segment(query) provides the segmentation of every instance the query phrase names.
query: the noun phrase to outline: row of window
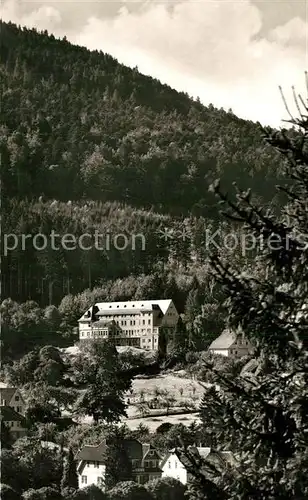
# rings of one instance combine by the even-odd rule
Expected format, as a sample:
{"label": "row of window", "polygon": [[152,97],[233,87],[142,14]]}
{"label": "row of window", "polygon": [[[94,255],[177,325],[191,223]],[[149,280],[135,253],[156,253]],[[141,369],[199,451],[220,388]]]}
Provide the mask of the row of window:
{"label": "row of window", "polygon": [[158,464],[156,460],[147,460],[149,461],[144,461],[144,467],[147,468],[155,468],[159,465]]}
{"label": "row of window", "polygon": [[92,466],[93,464],[94,468],[99,468],[100,462],[98,461],[87,461],[86,464],[87,467],[90,467],[91,464]]}
{"label": "row of window", "polygon": [[20,421],[9,421],[11,422],[6,422],[6,425],[9,427],[22,427],[22,425]]}
{"label": "row of window", "polygon": [[[142,338],[144,339],[142,339],[142,344],[145,344],[147,340],[147,339]],[[157,343],[157,338],[154,338],[154,343]],[[148,339],[148,344],[149,343],[151,343],[151,339]]]}
{"label": "row of window", "polygon": [[81,332],[81,336],[85,337],[86,336],[89,338],[94,335],[96,336],[103,337],[108,337],[113,335],[118,336],[124,335],[133,336],[144,335],[153,333],[152,332],[152,331],[149,327],[148,329],[132,330],[125,330],[113,332],[109,332],[104,330],[100,330],[96,331],[96,330],[85,332]]}
{"label": "row of window", "polygon": [[[128,326],[128,323],[131,326],[135,326],[136,324],[136,320],[123,320],[116,322],[119,325],[124,326]],[[146,324],[146,320],[144,319],[140,320],[139,320],[138,324],[141,325],[141,324],[144,325]],[[151,325],[151,319],[148,319],[148,325]]]}
{"label": "row of window", "polygon": [[[81,483],[87,485],[88,483],[87,484],[87,479],[88,479],[86,475],[82,475],[81,479]],[[104,478],[102,477],[98,477],[97,480],[97,484],[99,485],[103,485],[104,483]]]}

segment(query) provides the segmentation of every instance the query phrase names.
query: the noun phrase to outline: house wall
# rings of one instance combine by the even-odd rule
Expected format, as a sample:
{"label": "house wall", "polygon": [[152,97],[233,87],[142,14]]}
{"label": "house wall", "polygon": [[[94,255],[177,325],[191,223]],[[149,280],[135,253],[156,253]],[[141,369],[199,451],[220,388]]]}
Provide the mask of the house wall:
{"label": "house wall", "polygon": [[21,414],[24,415],[25,413],[26,406],[24,401],[19,391],[16,391],[16,392],[11,400],[9,404],[9,406],[13,408],[16,412]]}
{"label": "house wall", "polygon": [[214,353],[212,354],[217,354],[222,355],[228,357],[230,354],[229,349],[210,349],[210,352]]}
{"label": "house wall", "polygon": [[145,484],[150,481],[152,480],[161,478],[162,476],[161,472],[149,472],[145,471],[143,472],[135,473],[133,476],[135,481],[140,484]]}
{"label": "house wall", "polygon": [[244,338],[239,338],[227,349],[210,349],[210,352],[228,357],[240,357],[248,355],[251,351],[252,347],[249,341]]}
{"label": "house wall", "polygon": [[175,327],[177,324],[179,317],[179,315],[172,301],[170,304],[170,305],[165,314],[162,321],[162,326],[173,327]]}
{"label": "house wall", "polygon": [[14,439],[18,439],[26,434],[27,431],[26,430],[22,425],[23,424],[19,421],[6,421],[5,424],[9,430],[11,435],[13,438]]}
{"label": "house wall", "polygon": [[102,338],[103,339],[107,339],[109,336],[109,330],[111,329],[104,327],[95,327],[95,322],[94,324],[90,324],[90,328],[87,323],[85,328],[83,325],[85,324],[81,323],[80,322],[81,327],[79,329],[79,334],[80,340],[86,340]]}
{"label": "house wall", "polygon": [[1,406],[7,406],[11,407],[18,413],[23,415],[25,414],[26,406],[25,402],[22,397],[20,392],[17,388],[16,391],[12,398],[9,400],[7,400],[5,395],[0,391],[0,394]]}
{"label": "house wall", "polygon": [[162,468],[162,478],[167,477],[171,477],[178,480],[183,484],[187,484],[187,472],[185,468],[181,462],[180,461],[176,454],[171,454],[166,462]]}
{"label": "house wall", "polygon": [[[106,465],[99,462],[84,462],[79,464],[78,469],[78,484],[80,489],[84,488],[90,485],[94,485],[99,486],[104,490],[104,486],[100,485],[98,478],[103,478],[103,481],[105,481],[106,469]],[[85,477],[86,478],[86,482],[82,479]]]}

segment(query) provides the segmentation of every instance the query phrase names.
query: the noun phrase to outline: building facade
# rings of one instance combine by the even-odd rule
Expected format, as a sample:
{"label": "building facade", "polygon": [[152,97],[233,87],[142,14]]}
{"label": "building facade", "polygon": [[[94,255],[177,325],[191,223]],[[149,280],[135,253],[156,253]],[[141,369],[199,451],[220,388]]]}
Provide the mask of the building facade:
{"label": "building facade", "polygon": [[252,353],[253,349],[252,345],[242,332],[235,332],[226,328],[219,337],[214,340],[209,347],[209,351],[215,354],[219,354],[226,357],[233,357],[235,358],[245,356]]}
{"label": "building facade", "polygon": [[168,329],[172,329],[176,327],[178,321],[179,315],[171,299],[161,300],[133,301],[123,302],[98,303],[88,309],[85,313],[79,320],[79,340],[101,339],[112,340],[116,345],[137,347],[148,350],[158,350],[160,328],[164,328]]}
{"label": "building facade", "polygon": [[[90,485],[95,485],[99,487],[104,491],[105,487],[106,472],[108,472],[108,460],[107,456],[108,444],[104,441],[96,446],[85,445],[78,453],[76,458],[77,464],[78,482],[80,490]],[[127,456],[131,464],[132,478],[136,483],[144,484],[150,480],[161,477],[161,470],[159,466],[161,458],[157,451],[149,444],[144,444],[135,439],[124,439],[123,446],[127,454]]]}
{"label": "building facade", "polygon": [[[185,485],[191,480],[191,476],[182,462],[176,450],[171,450],[164,458],[161,462],[160,466],[162,471],[162,478],[167,477],[171,477],[179,481]],[[190,451],[197,453],[200,457],[213,465],[219,465],[223,467],[234,466],[236,462],[232,452],[224,451],[219,452],[208,447],[189,447]]]}
{"label": "building facade", "polygon": [[144,484],[153,479],[160,478],[162,473],[159,465],[161,460],[161,457],[156,449],[150,444],[141,443],[136,439],[126,439],[124,442],[125,449],[132,465],[132,473],[133,479],[136,483]]}
{"label": "building facade", "polygon": [[80,489],[84,488],[90,485],[95,485],[99,487],[103,490],[105,490],[106,462],[106,442],[104,441],[97,446],[85,445],[78,453],[76,459],[77,463],[78,485]]}
{"label": "building facade", "polygon": [[1,406],[7,406],[12,408],[16,412],[22,415],[25,415],[26,408],[26,404],[19,389],[15,387],[0,386],[0,396]]}
{"label": "building facade", "polygon": [[19,389],[15,387],[9,387],[4,384],[1,384],[0,391],[0,400],[1,404],[0,409],[0,416],[1,424],[4,424],[9,431],[12,438],[15,440],[25,435],[27,431],[26,424],[26,420],[24,416],[26,412],[26,404]]}

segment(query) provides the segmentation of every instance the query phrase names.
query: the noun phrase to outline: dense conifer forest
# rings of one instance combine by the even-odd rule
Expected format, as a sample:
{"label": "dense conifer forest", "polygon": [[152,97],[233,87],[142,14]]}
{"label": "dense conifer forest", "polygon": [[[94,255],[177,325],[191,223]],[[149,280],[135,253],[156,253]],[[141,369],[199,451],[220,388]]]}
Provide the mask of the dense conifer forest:
{"label": "dense conifer forest", "polygon": [[[22,300],[33,299],[44,305],[59,303],[64,295],[99,285],[101,280],[150,273],[156,265],[160,271],[172,257],[183,267],[197,254],[204,260],[202,228],[221,224],[214,194],[208,191],[208,185],[219,176],[226,190],[231,191],[234,180],[245,190],[253,181],[255,195],[262,197],[262,202],[273,206],[279,202],[275,186],[284,162],[263,140],[260,125],[237,118],[234,114],[193,100],[186,94],[177,92],[155,80],[120,64],[108,54],[71,45],[66,39],[60,40],[45,32],[18,27],[10,23],[1,23],[2,123],[1,129],[3,234],[50,234],[52,228],[56,233],[93,234],[96,230],[102,235],[124,232],[129,235],[142,233],[146,239],[146,250],[105,251],[36,251],[28,240],[24,249],[16,248],[4,256],[2,271],[2,296]],[[163,239],[161,231],[167,227],[179,232],[184,224],[190,236],[186,241]]]}

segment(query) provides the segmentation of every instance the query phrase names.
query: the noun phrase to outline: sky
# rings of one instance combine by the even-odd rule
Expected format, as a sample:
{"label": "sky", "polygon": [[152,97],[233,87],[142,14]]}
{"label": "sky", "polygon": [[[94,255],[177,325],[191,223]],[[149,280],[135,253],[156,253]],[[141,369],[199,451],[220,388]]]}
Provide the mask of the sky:
{"label": "sky", "polygon": [[278,86],[281,85],[291,110],[296,116],[296,110],[292,95],[292,86],[306,99],[305,77],[304,73],[308,68],[308,0],[134,0],[114,1],[66,0],[59,1],[37,0],[2,0],[1,15],[3,20],[30,27],[35,27],[61,37],[65,35],[72,43],[109,53],[127,66],[136,67],[143,73],[154,77],[180,91],[186,92],[194,98],[198,97],[206,105],[211,103],[216,107],[231,108],[237,116],[277,127],[286,125],[281,120],[289,118],[283,104]]}

